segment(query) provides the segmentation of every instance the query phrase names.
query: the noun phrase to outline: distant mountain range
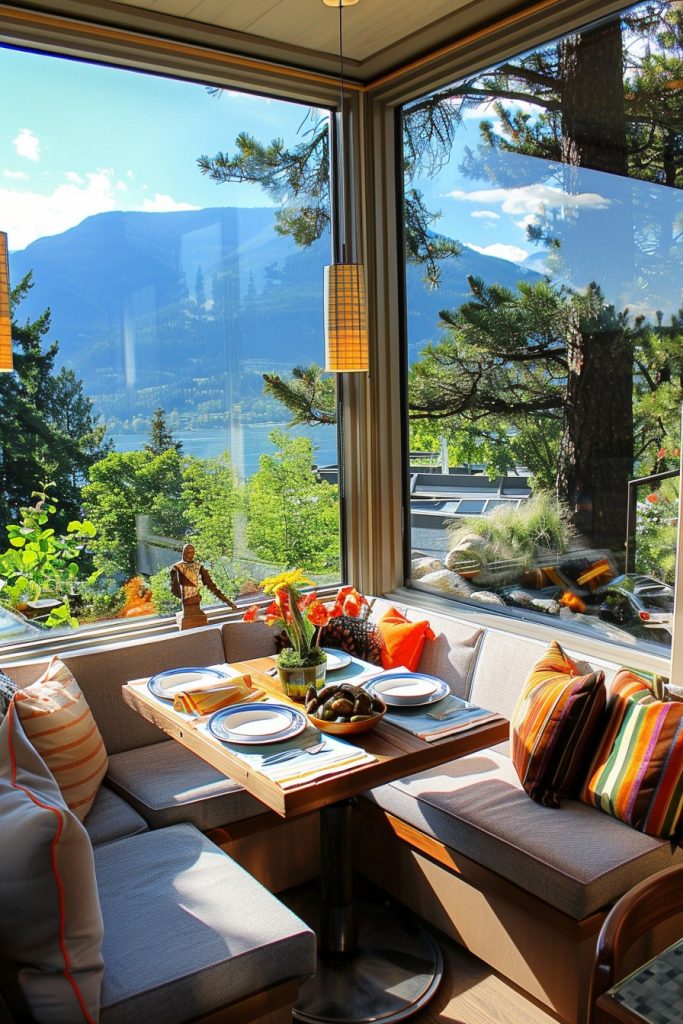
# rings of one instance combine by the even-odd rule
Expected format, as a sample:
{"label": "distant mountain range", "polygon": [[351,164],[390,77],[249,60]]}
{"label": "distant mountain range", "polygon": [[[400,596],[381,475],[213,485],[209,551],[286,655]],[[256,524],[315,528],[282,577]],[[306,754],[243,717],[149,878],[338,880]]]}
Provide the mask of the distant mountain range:
{"label": "distant mountain range", "polygon": [[[42,238],[10,256],[11,281],[15,285],[31,270],[35,285],[18,311],[20,320],[37,317],[49,306],[53,315],[50,339],[59,339],[59,363],[73,367],[102,416],[119,426],[129,426],[136,417],[147,418],[158,404],[183,416],[226,416],[232,404],[240,403],[243,412],[268,414],[261,393],[263,371],[288,372],[294,365],[323,361],[322,266],[331,260],[328,236],[304,250],[274,231],[274,210],[266,208],[214,208],[167,213],[102,213],[61,234]],[[464,247],[461,257],[444,263],[440,288],[433,289],[424,284],[422,267],[409,266],[407,274],[409,353],[412,362],[426,342],[438,338],[437,320],[440,309],[456,307],[469,297],[468,274],[512,287],[520,280],[538,280],[538,273]]]}

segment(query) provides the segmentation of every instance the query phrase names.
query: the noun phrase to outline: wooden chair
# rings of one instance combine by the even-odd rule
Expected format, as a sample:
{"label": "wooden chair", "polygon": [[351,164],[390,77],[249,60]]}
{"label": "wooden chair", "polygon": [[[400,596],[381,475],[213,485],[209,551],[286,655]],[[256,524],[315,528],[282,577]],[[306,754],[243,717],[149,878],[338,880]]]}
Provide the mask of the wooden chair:
{"label": "wooden chair", "polygon": [[[683,864],[678,864],[661,871],[640,883],[622,896],[610,911],[599,933],[589,995],[588,1021],[593,1022],[595,1004],[599,997],[629,973],[632,968],[624,969],[624,960],[628,952],[637,941],[651,932],[658,926],[679,914],[683,914]],[[650,951],[648,958],[657,955],[669,943],[665,943]],[[678,932],[678,938],[683,934],[682,927]]]}

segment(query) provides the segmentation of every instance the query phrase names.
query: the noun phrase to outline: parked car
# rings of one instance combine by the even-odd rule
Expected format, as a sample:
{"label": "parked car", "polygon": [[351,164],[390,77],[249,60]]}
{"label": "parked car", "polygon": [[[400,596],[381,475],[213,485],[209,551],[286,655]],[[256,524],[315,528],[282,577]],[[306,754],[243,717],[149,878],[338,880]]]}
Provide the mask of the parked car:
{"label": "parked car", "polygon": [[625,574],[615,578],[600,591],[601,601],[599,611],[600,617],[639,635],[650,635],[654,639],[667,640],[672,631],[672,624],[674,592],[672,587],[649,576],[634,574]]}

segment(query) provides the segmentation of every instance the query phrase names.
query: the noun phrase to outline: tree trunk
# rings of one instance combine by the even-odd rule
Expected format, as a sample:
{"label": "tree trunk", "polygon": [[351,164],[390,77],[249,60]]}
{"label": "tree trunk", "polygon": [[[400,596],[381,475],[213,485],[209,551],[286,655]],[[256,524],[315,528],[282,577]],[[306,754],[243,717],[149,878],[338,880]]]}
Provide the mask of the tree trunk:
{"label": "tree trunk", "polygon": [[[566,162],[565,189],[570,194],[590,192],[603,196],[610,206],[599,211],[568,204],[567,218],[573,218],[563,253],[572,280],[578,284],[596,282],[613,302],[625,286],[624,265],[633,266],[633,227],[627,167],[621,22],[617,19],[569,38],[560,47],[563,153]],[[594,321],[577,329],[568,342],[569,365],[564,433],[560,449],[558,471],[558,495],[571,505],[574,524],[590,544],[623,552],[626,529],[627,484],[633,470],[632,356],[629,341],[607,308],[603,326]],[[597,236],[609,237],[610,247],[620,258],[605,261],[604,246],[595,244]],[[589,169],[615,176],[612,180],[584,173]]]}
{"label": "tree trunk", "polygon": [[632,396],[632,352],[629,338],[620,328],[600,330],[596,324],[591,331],[577,330],[568,343],[569,365],[564,435],[561,443],[557,484],[559,497],[569,504],[575,526],[591,545],[612,549],[619,556],[623,554],[626,530],[627,483],[632,473],[633,459]]}

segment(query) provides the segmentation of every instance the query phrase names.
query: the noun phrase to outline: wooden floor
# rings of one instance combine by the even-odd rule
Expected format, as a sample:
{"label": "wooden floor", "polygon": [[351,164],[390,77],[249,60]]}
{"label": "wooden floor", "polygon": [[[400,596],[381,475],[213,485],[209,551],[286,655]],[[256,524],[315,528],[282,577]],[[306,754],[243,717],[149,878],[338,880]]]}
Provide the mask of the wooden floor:
{"label": "wooden floor", "polygon": [[[412,1024],[557,1024],[557,1019],[529,999],[520,991],[446,936],[430,927],[432,933],[440,943],[444,957],[444,977],[436,995],[425,1009],[409,1019]],[[311,884],[279,894],[280,898],[313,927],[316,929],[319,905],[317,884]],[[379,894],[364,882],[359,885],[361,898],[377,898]]]}
{"label": "wooden floor", "polygon": [[444,955],[444,978],[438,992],[427,1008],[410,1019],[415,1024],[502,1024],[557,1024],[557,1020],[534,1003],[525,998],[523,994],[493,972],[490,968],[444,936],[438,935]]}

